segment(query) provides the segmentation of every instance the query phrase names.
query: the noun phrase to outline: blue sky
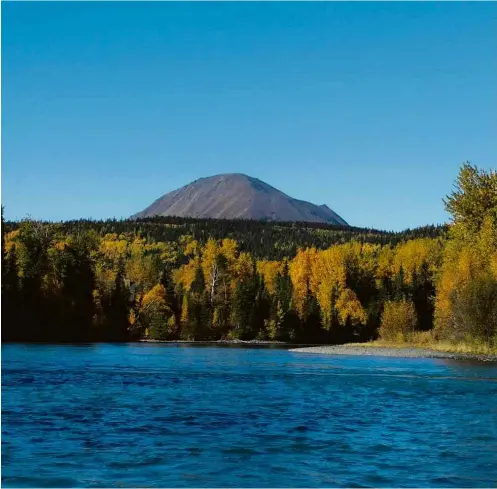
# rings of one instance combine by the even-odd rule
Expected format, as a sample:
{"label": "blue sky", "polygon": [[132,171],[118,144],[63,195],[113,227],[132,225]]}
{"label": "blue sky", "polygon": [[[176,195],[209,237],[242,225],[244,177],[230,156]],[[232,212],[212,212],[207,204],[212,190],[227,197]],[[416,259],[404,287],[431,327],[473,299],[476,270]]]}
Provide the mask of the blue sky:
{"label": "blue sky", "polygon": [[161,195],[202,176],[236,171],[260,178],[292,196],[330,206],[351,224],[386,229],[400,229],[447,220],[441,200],[451,189],[461,161],[468,160],[486,169],[497,165],[497,3],[479,3],[321,3],[81,3],[2,3],[2,199],[8,219],[31,217],[50,219],[121,217],[139,211]]}

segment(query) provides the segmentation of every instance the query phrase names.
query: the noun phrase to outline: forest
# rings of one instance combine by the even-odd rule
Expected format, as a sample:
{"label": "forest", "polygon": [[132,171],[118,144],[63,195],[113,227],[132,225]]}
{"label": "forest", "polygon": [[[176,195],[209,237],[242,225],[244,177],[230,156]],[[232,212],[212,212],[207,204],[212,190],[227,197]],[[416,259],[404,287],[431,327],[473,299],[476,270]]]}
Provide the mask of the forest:
{"label": "forest", "polygon": [[[448,226],[428,226],[397,232],[390,232],[364,228],[305,222],[276,222],[238,219],[207,219],[176,217],[156,217],[133,220],[121,220],[111,219],[102,221],[88,220],[77,220],[54,223],[45,222],[40,224],[50,225],[64,235],[93,231],[100,236],[113,235],[139,236],[149,242],[177,242],[187,235],[204,246],[208,239],[220,240],[226,238],[236,240],[239,251],[251,253],[256,259],[279,260],[295,256],[299,248],[310,248],[325,249],[334,244],[346,243],[352,240],[364,243],[393,245],[409,239],[427,237],[437,237],[446,234]],[[4,222],[6,234],[20,228],[21,222]]]}
{"label": "forest", "polygon": [[259,339],[304,343],[333,343],[360,342],[380,338],[386,341],[407,342],[424,336],[432,341],[465,342],[497,347],[497,171],[484,171],[466,162],[461,169],[453,192],[443,200],[452,222],[445,226],[429,226],[399,233],[318,224],[174,218],[170,217],[134,220],[42,222],[26,219],[20,222],[4,222],[2,212],[2,341],[84,342],[95,341],[130,341],[145,338],[171,340]]}

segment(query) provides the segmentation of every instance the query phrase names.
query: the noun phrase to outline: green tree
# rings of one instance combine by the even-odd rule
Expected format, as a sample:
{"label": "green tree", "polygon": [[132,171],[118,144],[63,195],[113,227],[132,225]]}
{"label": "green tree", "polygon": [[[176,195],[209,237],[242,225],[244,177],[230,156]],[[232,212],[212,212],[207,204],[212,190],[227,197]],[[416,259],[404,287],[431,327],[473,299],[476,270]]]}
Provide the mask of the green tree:
{"label": "green tree", "polygon": [[169,320],[168,332],[174,336],[179,334],[181,319],[181,301],[175,290],[175,285],[172,276],[170,265],[169,264],[164,266],[160,276],[160,280],[159,282],[164,288],[164,295],[165,305],[172,313],[172,319]]}
{"label": "green tree", "polygon": [[17,263],[16,249],[14,245],[10,250],[8,254],[2,253],[2,285],[1,289],[2,299],[2,336],[5,341],[13,341],[23,339],[23,331],[20,331],[22,315],[21,317],[22,306],[20,294],[20,290],[19,273]]}
{"label": "green tree", "polygon": [[50,338],[48,326],[51,322],[53,312],[50,308],[44,283],[49,267],[48,251],[52,242],[55,227],[27,219],[20,224],[17,240],[17,253],[21,279],[21,286],[22,318],[20,322],[22,330],[22,338],[29,341],[40,341]]}
{"label": "green tree", "polygon": [[481,226],[486,215],[491,215],[493,219],[497,220],[497,172],[482,170],[466,161],[462,167],[457,178],[454,191],[443,200],[447,211],[451,214],[454,222],[462,224],[471,231],[477,231]]}
{"label": "green tree", "polygon": [[104,339],[108,341],[127,341],[129,338],[129,323],[130,303],[129,299],[130,295],[125,283],[124,268],[124,263],[120,259],[113,287],[108,297],[104,309],[105,322],[104,335]]}
{"label": "green tree", "polygon": [[270,335],[271,339],[280,340],[287,340],[295,338],[297,332],[299,320],[297,315],[292,307],[293,287],[289,272],[288,262],[285,260],[283,264],[282,269],[277,275],[275,283],[275,294],[272,302],[269,325],[270,327]]}
{"label": "green tree", "polygon": [[457,326],[454,340],[480,341],[492,346],[497,346],[497,281],[490,273],[486,273],[471,280],[458,290],[456,290],[453,296],[453,313],[454,321]]}
{"label": "green tree", "polygon": [[410,297],[415,307],[418,320],[418,330],[427,331],[433,329],[434,313],[434,302],[435,290],[434,279],[430,271],[427,263],[424,262],[419,273],[415,271],[412,273],[410,289]]}
{"label": "green tree", "polygon": [[209,309],[209,296],[205,288],[205,280],[202,268],[200,265],[196,267],[194,279],[188,292],[185,296],[186,314],[186,318],[183,318],[182,337],[189,340],[199,340],[206,339],[209,335],[210,326]]}
{"label": "green tree", "polygon": [[392,291],[394,300],[400,300],[405,299],[407,294],[407,290],[405,278],[405,274],[404,270],[402,266],[400,266],[399,270],[395,276],[393,280]]}
{"label": "green tree", "polygon": [[62,281],[61,294],[65,305],[64,324],[60,325],[60,331],[68,331],[65,335],[61,333],[60,338],[65,336],[72,341],[87,341],[91,339],[92,331],[92,323],[95,312],[93,297],[93,291],[95,287],[95,275],[93,261],[90,255],[95,248],[94,236],[87,233],[80,233],[72,237],[66,251],[68,258]]}
{"label": "green tree", "polygon": [[256,284],[253,276],[242,279],[237,282],[233,298],[232,315],[232,323],[233,325],[232,336],[237,339],[246,339],[250,337],[253,332],[253,326],[255,322],[255,316]]}

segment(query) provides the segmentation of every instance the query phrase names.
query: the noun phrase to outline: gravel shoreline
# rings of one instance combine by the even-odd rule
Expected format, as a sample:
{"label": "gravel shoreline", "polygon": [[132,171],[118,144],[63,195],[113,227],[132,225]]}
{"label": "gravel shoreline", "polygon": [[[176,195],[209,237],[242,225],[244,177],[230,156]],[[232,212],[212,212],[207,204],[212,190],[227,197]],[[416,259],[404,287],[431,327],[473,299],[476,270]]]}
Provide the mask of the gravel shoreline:
{"label": "gravel shoreline", "polygon": [[204,341],[142,339],[137,342],[150,343],[181,344],[200,345],[273,345],[283,347],[292,347],[287,351],[298,353],[304,353],[332,355],[372,356],[406,358],[428,358],[451,359],[460,359],[475,360],[485,362],[497,362],[497,355],[472,354],[466,353],[447,352],[432,350],[427,348],[407,347],[362,346],[346,345],[328,345],[314,346],[307,344],[296,345],[284,342],[259,340],[226,340]]}
{"label": "gravel shoreline", "polygon": [[374,356],[409,358],[429,358],[452,359],[463,359],[494,362],[497,362],[497,356],[448,352],[444,352],[421,348],[407,347],[403,348],[393,347],[361,346],[333,345],[335,346],[320,346],[290,349],[291,352],[304,353],[334,355]]}

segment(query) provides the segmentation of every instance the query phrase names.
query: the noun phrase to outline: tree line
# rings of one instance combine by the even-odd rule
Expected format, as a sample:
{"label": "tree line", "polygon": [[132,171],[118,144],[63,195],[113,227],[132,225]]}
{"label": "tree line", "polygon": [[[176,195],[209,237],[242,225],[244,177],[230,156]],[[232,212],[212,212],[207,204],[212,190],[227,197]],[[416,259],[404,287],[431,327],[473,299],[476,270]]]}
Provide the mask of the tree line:
{"label": "tree line", "polygon": [[[393,341],[408,341],[416,335],[428,334],[439,340],[481,342],[496,347],[497,339],[497,172],[486,172],[466,163],[461,169],[454,192],[444,201],[454,220],[448,227],[429,227],[403,233],[384,233],[370,230],[338,229],[324,225],[164,218],[135,221],[77,221],[54,223],[25,220],[15,223],[2,223],[2,337],[4,341],[127,341],[140,338],[202,340],[233,339],[274,340],[307,343],[339,343],[382,338]],[[287,245],[293,235],[300,244]],[[299,246],[309,237],[315,244]],[[279,241],[270,242],[270,236],[278,236]]]}
{"label": "tree line", "polygon": [[[203,245],[211,238],[218,240],[229,238],[237,241],[240,251],[248,252],[258,259],[277,260],[295,256],[299,248],[310,248],[325,249],[335,244],[346,243],[353,240],[363,243],[394,245],[409,239],[429,237],[435,238],[446,234],[448,227],[444,225],[419,227],[398,232],[392,232],[322,223],[296,222],[278,222],[235,219],[204,219],[168,216],[138,219],[126,219],[122,220],[110,219],[101,221],[81,219],[56,223],[45,222],[41,224],[54,225],[60,233],[68,235],[92,231],[101,237],[111,234],[142,237],[149,242],[176,242],[184,236],[189,236]],[[5,222],[5,229],[7,233],[18,229],[22,222]]]}

